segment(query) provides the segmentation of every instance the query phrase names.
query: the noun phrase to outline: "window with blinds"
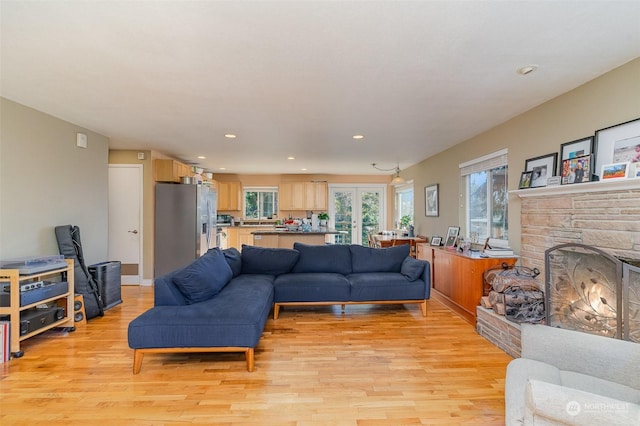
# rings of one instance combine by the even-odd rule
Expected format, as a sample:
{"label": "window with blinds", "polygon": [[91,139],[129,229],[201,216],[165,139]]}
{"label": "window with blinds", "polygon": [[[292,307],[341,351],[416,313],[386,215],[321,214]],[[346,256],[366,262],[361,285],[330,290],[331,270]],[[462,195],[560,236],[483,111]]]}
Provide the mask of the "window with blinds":
{"label": "window with blinds", "polygon": [[466,223],[467,237],[474,242],[480,242],[489,237],[508,241],[508,205],[507,176],[508,166],[507,162],[508,150],[504,149],[500,151],[460,164],[461,177],[464,181],[466,192]]}

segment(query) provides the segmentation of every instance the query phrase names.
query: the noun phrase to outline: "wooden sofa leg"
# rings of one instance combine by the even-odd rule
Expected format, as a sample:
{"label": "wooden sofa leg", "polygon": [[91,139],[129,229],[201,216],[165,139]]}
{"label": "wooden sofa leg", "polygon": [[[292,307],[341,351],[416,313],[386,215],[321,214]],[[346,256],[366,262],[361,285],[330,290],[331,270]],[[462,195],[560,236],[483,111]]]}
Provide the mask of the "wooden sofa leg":
{"label": "wooden sofa leg", "polygon": [[278,319],[280,309],[280,305],[278,304],[274,304],[274,320],[277,319]]}
{"label": "wooden sofa leg", "polygon": [[254,370],[255,365],[254,356],[254,348],[247,348],[246,353],[245,351],[247,366],[247,368],[249,372],[253,372]]}
{"label": "wooden sofa leg", "polygon": [[427,317],[427,307],[426,298],[424,301],[420,303],[421,308],[423,316],[426,317]]}
{"label": "wooden sofa leg", "polygon": [[138,349],[134,349],[133,373],[133,374],[137,374],[140,372],[144,356],[144,352]]}

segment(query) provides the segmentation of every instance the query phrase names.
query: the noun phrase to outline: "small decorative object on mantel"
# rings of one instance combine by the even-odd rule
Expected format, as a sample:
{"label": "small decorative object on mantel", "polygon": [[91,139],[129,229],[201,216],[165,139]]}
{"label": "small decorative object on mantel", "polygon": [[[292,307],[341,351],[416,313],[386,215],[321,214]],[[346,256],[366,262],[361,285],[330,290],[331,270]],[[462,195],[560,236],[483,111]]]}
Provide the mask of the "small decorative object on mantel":
{"label": "small decorative object on mantel", "polygon": [[557,168],[557,163],[558,153],[556,152],[549,154],[525,160],[525,171],[531,171],[532,173],[530,188],[543,187],[547,185],[547,178],[550,176],[554,176]]}
{"label": "small decorative object on mantel", "polygon": [[547,186],[557,186],[561,185],[561,176],[552,176],[547,179]]}

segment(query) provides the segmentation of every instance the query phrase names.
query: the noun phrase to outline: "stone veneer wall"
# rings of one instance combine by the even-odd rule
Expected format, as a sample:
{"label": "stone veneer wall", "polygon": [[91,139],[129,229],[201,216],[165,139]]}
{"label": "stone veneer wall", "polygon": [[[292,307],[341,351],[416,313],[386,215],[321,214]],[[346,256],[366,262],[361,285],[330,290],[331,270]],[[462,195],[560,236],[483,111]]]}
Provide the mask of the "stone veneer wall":
{"label": "stone veneer wall", "polygon": [[493,310],[478,306],[476,310],[476,315],[477,319],[476,326],[476,331],[485,338],[514,358],[520,357],[521,353],[521,332],[519,324],[508,320],[503,316],[494,313]]}
{"label": "stone veneer wall", "polygon": [[640,259],[640,179],[635,179],[629,183],[630,189],[614,190],[605,190],[608,182],[567,185],[568,186],[587,185],[595,191],[571,193],[558,193],[556,189],[550,194],[543,190],[534,196],[527,196],[525,192],[517,191],[522,195],[521,216],[521,265],[541,269],[541,283],[544,284],[544,253],[548,248],[565,243],[578,243],[596,247],[612,255],[635,259]]}

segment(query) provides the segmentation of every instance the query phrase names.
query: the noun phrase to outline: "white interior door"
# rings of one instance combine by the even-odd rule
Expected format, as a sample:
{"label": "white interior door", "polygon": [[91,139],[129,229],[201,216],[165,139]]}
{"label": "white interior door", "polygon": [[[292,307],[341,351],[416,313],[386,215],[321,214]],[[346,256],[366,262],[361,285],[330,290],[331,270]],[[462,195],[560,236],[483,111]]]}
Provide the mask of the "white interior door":
{"label": "white interior door", "polygon": [[382,224],[386,223],[385,217],[386,205],[386,185],[360,185],[356,186],[330,185],[329,190],[329,203],[330,227],[343,232],[333,238],[333,242],[339,244],[355,244],[362,245],[367,242],[367,235],[372,232],[379,232],[382,228]]}
{"label": "white interior door", "polygon": [[109,166],[109,207],[108,256],[110,261],[121,261],[121,270],[122,284],[140,284],[142,279],[142,200],[143,166],[137,164],[127,165],[115,164]]}

